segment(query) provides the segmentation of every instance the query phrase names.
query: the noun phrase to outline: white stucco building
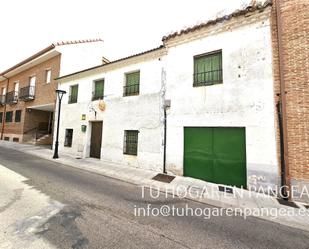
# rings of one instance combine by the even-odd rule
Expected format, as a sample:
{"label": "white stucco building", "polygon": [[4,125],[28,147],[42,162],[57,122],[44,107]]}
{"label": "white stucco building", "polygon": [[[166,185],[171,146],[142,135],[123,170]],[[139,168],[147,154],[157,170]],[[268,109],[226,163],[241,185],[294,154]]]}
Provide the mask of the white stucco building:
{"label": "white stucco building", "polygon": [[[164,46],[156,49],[93,68],[59,79],[59,89],[64,90],[68,93],[63,98],[62,104],[60,132],[60,150],[81,157],[97,157],[105,161],[160,171],[162,166],[162,113],[160,109],[162,99],[161,95],[163,62],[166,52]],[[124,153],[124,141],[125,131],[138,131],[138,143],[136,153],[129,151]],[[127,78],[130,74],[138,78],[138,88],[134,86],[125,87],[127,83]],[[76,103],[69,103],[73,87],[78,85]],[[96,93],[95,82],[100,82],[105,86],[96,88],[101,92]],[[100,129],[94,131],[93,127],[99,124]],[[93,141],[99,137],[98,141]],[[66,142],[70,138],[71,142]]]}
{"label": "white stucco building", "polygon": [[[94,123],[103,121],[102,135],[99,157],[103,160],[162,172],[164,152],[164,103],[170,102],[170,107],[166,107],[167,120],[166,159],[166,168],[169,173],[194,177],[217,183],[247,187],[273,187],[278,184],[279,174],[276,145],[275,109],[273,83],[270,17],[270,7],[266,4],[255,6],[189,29],[163,37],[164,47],[80,72],[59,78],[59,88],[71,93],[73,85],[78,84],[78,92],[77,103],[68,104],[68,93],[64,98],[60,135],[60,150],[82,157],[91,157],[91,146],[94,141],[92,129]],[[124,96],[124,88],[128,83],[127,74],[139,72],[136,76],[139,80],[139,92],[134,96]],[[96,80],[104,80],[104,101],[91,101]],[[136,153],[128,153],[128,135],[133,136],[137,145]],[[82,132],[82,125],[87,128]]]}

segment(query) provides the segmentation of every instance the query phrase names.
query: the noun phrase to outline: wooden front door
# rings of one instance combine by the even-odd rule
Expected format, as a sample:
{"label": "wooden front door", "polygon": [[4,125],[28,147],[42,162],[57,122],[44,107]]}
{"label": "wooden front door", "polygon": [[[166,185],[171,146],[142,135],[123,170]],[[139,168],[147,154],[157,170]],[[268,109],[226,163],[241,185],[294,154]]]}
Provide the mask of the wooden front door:
{"label": "wooden front door", "polygon": [[90,153],[90,157],[96,158],[100,158],[101,151],[102,133],[102,122],[92,122],[91,138]]}

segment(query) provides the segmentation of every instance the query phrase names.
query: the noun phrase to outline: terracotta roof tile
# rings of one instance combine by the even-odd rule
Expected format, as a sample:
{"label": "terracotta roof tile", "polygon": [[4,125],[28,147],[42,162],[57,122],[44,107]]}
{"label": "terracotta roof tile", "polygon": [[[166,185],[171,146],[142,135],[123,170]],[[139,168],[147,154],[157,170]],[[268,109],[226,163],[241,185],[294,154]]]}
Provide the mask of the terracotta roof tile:
{"label": "terracotta roof tile", "polygon": [[96,38],[98,39],[93,39],[79,40],[63,41],[57,42],[52,44],[55,46],[69,45],[74,44],[88,43],[95,42],[102,42],[104,41],[100,38]]}
{"label": "terracotta roof tile", "polygon": [[232,14],[222,16],[212,20],[207,21],[191,27],[185,28],[179,31],[177,31],[163,37],[162,40],[164,42],[168,41],[169,39],[189,33],[221,22],[231,19],[231,18],[247,14],[247,13],[256,11],[257,10],[262,10],[266,8],[267,7],[272,5],[272,0],[267,0],[262,2],[260,1],[252,0],[251,3],[242,9],[239,9],[231,13]]}
{"label": "terracotta roof tile", "polygon": [[44,49],[33,55],[24,60],[10,68],[0,73],[0,76],[4,76],[7,73],[19,67],[24,64],[25,64],[38,57],[53,49],[57,46],[68,45],[85,43],[98,42],[102,42],[104,41],[100,38],[98,38],[96,39],[77,40],[67,41],[62,41],[54,43]]}

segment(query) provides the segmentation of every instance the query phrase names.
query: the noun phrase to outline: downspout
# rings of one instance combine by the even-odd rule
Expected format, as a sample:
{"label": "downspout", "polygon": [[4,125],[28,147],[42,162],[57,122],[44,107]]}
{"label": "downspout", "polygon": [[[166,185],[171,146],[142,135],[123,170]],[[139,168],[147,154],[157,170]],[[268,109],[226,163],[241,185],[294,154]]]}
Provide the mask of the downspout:
{"label": "downspout", "polygon": [[287,191],[290,187],[289,165],[287,135],[287,126],[286,95],[284,73],[284,58],[282,36],[282,18],[280,8],[281,10],[280,1],[282,0],[276,0],[275,4],[276,10],[277,31],[278,45],[279,70],[279,75],[280,89],[279,100],[277,104],[277,108],[279,121],[280,139],[281,165],[281,197],[286,200],[290,197]]}
{"label": "downspout", "polygon": [[[1,140],[3,140],[3,136],[5,123],[6,109],[7,104],[6,101],[6,97],[5,97],[4,112],[3,111],[2,121],[1,136]],[[7,80],[6,93],[7,94],[9,86],[9,78],[8,78],[3,75],[1,76],[3,77]]]}
{"label": "downspout", "polygon": [[166,150],[167,144],[166,140],[167,136],[167,108],[170,107],[170,101],[168,101],[165,99],[166,95],[166,72],[164,67],[163,65],[161,72],[161,88],[160,92],[161,98],[161,107],[160,105],[161,113],[163,108],[163,170],[162,168],[163,174],[166,174],[167,173],[166,168]]}
{"label": "downspout", "polygon": [[163,155],[163,172],[164,174],[168,173],[166,171],[166,145],[167,129],[167,122],[166,107],[165,102],[164,104],[164,139],[163,144],[164,148]]}

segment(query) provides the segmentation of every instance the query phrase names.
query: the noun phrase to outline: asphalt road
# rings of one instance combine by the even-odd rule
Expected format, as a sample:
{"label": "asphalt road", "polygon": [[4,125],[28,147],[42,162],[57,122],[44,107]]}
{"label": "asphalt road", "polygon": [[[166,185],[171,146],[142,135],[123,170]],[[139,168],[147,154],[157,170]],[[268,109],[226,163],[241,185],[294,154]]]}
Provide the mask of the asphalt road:
{"label": "asphalt road", "polygon": [[26,183],[57,201],[66,205],[59,213],[51,218],[47,222],[36,236],[40,236],[58,248],[150,248],[259,248],[291,248],[296,249],[309,248],[309,233],[252,217],[245,220],[241,217],[229,217],[225,216],[206,218],[194,216],[181,217],[173,216],[165,217],[161,216],[137,217],[134,213],[134,207],[146,207],[150,204],[154,207],[165,205],[176,208],[188,206],[194,209],[214,208],[213,207],[183,199],[167,198],[163,195],[159,198],[142,197],[141,188],[137,186],[49,161],[25,154],[17,151],[0,148],[0,164],[20,174],[29,179]]}

